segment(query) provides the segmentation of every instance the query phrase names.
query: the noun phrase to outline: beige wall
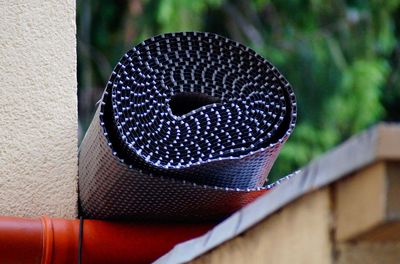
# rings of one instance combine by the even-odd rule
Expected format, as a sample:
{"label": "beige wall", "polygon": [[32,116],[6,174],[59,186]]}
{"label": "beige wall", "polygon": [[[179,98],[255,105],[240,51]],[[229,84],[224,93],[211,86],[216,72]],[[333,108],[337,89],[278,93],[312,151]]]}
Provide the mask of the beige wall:
{"label": "beige wall", "polygon": [[0,0],[0,165],[0,215],[36,216],[43,215],[66,217],[75,217],[77,200],[77,103],[75,19],[75,1],[51,0]]}

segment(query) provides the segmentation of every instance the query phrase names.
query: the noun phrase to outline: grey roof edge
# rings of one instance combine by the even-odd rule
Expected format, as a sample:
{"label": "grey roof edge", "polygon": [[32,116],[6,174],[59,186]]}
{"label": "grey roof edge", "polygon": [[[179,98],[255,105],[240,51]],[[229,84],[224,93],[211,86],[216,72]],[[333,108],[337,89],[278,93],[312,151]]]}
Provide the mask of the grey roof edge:
{"label": "grey roof edge", "polygon": [[[201,236],[185,242],[178,244],[169,252],[154,262],[158,264],[169,264],[184,263],[194,259],[252,227],[282,207],[303,195],[312,191],[328,185],[378,160],[383,157],[378,149],[380,140],[380,134],[387,128],[394,130],[398,135],[400,141],[400,124],[393,124],[381,123],[359,134],[354,136],[330,151],[311,162],[289,180],[284,182],[256,200],[235,213],[221,223],[205,234]],[[400,156],[400,150],[398,156]]]}

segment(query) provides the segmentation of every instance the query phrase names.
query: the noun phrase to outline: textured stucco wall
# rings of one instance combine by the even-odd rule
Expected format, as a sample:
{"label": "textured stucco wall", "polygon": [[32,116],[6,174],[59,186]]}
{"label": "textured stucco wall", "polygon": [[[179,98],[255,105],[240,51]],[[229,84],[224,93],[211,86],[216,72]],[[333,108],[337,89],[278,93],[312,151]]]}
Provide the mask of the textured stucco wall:
{"label": "textured stucco wall", "polygon": [[0,0],[0,170],[0,215],[36,216],[43,215],[66,217],[75,217],[77,210],[77,119],[76,75],[75,1],[49,0]]}

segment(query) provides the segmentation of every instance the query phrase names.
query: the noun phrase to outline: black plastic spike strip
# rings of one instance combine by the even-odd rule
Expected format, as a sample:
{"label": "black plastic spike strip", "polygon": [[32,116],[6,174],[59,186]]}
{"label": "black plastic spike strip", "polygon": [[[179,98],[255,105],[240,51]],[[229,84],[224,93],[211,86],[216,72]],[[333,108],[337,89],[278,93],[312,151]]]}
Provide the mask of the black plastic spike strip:
{"label": "black plastic spike strip", "polygon": [[140,43],[124,55],[113,71],[96,114],[80,148],[79,167],[79,185],[81,214],[88,218],[113,219],[147,219],[196,220],[222,217],[236,210],[265,192],[270,186],[263,186],[281,147],[293,130],[296,118],[296,100],[290,85],[274,66],[252,50],[236,42],[212,33],[184,32],[157,36]]}

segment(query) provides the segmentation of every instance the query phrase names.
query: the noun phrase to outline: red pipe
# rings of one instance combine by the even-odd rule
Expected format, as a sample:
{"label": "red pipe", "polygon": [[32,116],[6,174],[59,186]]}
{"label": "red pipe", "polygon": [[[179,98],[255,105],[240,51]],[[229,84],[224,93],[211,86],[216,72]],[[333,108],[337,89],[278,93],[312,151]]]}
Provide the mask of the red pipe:
{"label": "red pipe", "polygon": [[[150,263],[171,249],[176,244],[203,234],[211,228],[211,224],[156,224],[111,222],[92,220],[84,220],[81,260],[83,264],[90,263]],[[0,217],[0,263],[38,263],[42,264],[59,263],[78,263],[79,220],[52,219],[45,216],[37,219],[33,219],[13,217]]]}

